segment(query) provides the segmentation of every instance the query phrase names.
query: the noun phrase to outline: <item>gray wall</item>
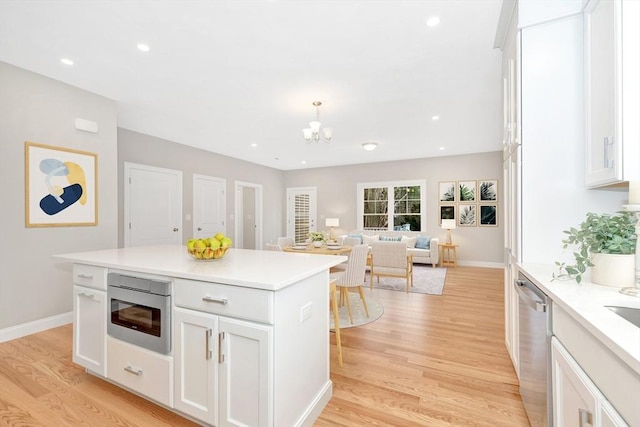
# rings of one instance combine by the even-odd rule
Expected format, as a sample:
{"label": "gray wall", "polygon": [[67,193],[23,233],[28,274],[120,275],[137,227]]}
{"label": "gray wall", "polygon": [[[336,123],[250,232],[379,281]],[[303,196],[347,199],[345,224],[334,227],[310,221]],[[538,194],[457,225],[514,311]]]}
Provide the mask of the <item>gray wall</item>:
{"label": "gray wall", "polygon": [[336,217],[340,219],[340,227],[333,230],[336,235],[344,234],[356,228],[357,196],[357,183],[418,179],[424,179],[427,183],[426,205],[427,211],[426,233],[444,240],[447,233],[439,227],[438,181],[498,179],[500,192],[498,198],[498,227],[460,227],[452,231],[452,240],[459,245],[457,258],[467,265],[490,265],[503,263],[503,250],[502,201],[502,152],[497,152],[408,160],[292,171],[285,172],[285,187],[316,187],[318,199],[318,228],[323,229],[325,217]]}
{"label": "gray wall", "polygon": [[[0,187],[2,191],[0,215],[0,323],[0,329],[71,312],[73,304],[71,265],[54,263],[51,255],[56,254],[116,247],[117,241],[117,221],[116,134],[117,118],[115,101],[105,98],[4,63],[0,63]],[[25,228],[25,141],[97,153],[98,169],[98,226],[48,227]],[[99,127],[97,135],[74,129],[74,121],[79,117],[97,122]]]}
{"label": "gray wall", "polygon": [[180,144],[151,136],[120,128],[118,128],[118,200],[119,204],[118,215],[118,244],[122,248],[124,240],[123,218],[124,214],[123,191],[124,162],[129,162],[183,171],[183,238],[185,242],[192,236],[193,222],[186,220],[187,215],[193,216],[193,174],[202,174],[226,179],[226,207],[227,215],[226,222],[227,234],[235,241],[234,227],[236,219],[234,215],[235,197],[235,180],[262,185],[263,197],[263,230],[264,242],[274,240],[284,232],[282,228],[284,209],[282,202],[285,193],[282,171]]}

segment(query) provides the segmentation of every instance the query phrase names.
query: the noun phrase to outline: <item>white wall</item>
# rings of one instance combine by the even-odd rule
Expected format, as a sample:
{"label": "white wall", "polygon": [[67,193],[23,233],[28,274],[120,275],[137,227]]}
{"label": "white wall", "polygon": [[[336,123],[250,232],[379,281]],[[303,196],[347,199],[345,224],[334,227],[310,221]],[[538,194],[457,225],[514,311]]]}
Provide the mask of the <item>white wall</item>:
{"label": "white wall", "polygon": [[[54,263],[51,255],[56,254],[116,247],[117,241],[117,221],[116,134],[117,118],[115,102],[105,98],[4,63],[0,63],[0,187],[2,191],[0,217],[0,333],[10,327],[66,314],[73,310],[71,265]],[[33,142],[97,153],[98,171],[98,226],[25,228],[25,141]],[[78,117],[98,122],[99,128],[97,135],[74,129],[74,122]]]}
{"label": "white wall", "polygon": [[442,240],[446,239],[446,232],[439,227],[438,182],[445,181],[494,179],[499,180],[498,217],[498,227],[459,227],[451,232],[454,243],[459,244],[458,257],[462,264],[495,266],[503,264],[503,221],[500,217],[502,212],[500,204],[502,200],[502,152],[492,152],[467,155],[438,157],[401,161],[397,161],[290,171],[285,172],[285,187],[317,187],[319,230],[324,230],[324,219],[328,217],[340,218],[340,227],[333,229],[336,235],[344,234],[356,228],[357,202],[357,194],[356,187],[358,183],[418,179],[426,180],[427,186],[426,203],[427,213],[426,232]]}

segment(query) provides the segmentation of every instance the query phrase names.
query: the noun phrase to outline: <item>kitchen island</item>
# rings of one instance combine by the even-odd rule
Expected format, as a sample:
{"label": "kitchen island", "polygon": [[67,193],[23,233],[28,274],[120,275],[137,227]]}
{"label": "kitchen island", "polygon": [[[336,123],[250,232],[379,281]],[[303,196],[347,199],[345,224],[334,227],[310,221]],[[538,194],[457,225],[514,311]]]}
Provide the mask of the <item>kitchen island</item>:
{"label": "kitchen island", "polygon": [[[298,254],[270,251],[230,249],[223,259],[210,261],[196,261],[187,254],[185,246],[169,246],[127,248],[57,255],[55,259],[73,262],[74,306],[74,341],[73,360],[91,372],[201,423],[223,426],[311,426],[332,395],[332,384],[329,378],[329,323],[328,300],[329,268],[347,260],[345,256]],[[116,305],[123,303],[109,296],[108,286],[118,277],[136,281],[170,282],[170,307],[161,314],[169,320],[170,351],[166,354],[153,351],[134,341],[122,340],[106,333]]]}

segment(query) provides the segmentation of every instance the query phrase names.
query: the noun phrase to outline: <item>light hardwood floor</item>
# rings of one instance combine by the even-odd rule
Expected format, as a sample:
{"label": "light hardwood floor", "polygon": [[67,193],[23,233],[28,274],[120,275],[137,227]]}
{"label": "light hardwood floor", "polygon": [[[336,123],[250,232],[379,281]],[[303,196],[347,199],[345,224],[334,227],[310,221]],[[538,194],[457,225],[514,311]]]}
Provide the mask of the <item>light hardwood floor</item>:
{"label": "light hardwood floor", "polygon": [[[517,380],[503,341],[503,273],[501,269],[461,267],[448,270],[444,296],[434,296],[382,290],[366,291],[367,298],[380,298],[385,308],[385,314],[375,322],[359,327],[342,330],[344,367],[338,367],[334,336],[331,351],[331,378],[334,383],[333,397],[314,426],[391,426],[395,427],[430,426],[529,426],[518,392]],[[190,426],[195,424],[145,400],[86,373],[71,362],[72,327],[68,325],[0,344],[0,425],[21,426]]]}

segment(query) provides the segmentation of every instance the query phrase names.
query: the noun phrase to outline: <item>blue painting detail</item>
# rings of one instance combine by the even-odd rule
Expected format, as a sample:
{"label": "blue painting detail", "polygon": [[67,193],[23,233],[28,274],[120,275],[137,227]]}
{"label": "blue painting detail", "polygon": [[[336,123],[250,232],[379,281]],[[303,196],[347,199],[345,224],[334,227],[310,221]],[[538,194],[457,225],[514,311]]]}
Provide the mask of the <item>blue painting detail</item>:
{"label": "blue painting detail", "polygon": [[[49,215],[54,215],[60,212],[79,201],[80,204],[85,205],[87,197],[84,188],[86,186],[84,170],[78,164],[71,162],[63,162],[57,159],[49,158],[41,161],[39,165],[40,171],[46,174],[45,181],[49,194],[44,196],[40,201],[39,205],[43,212]],[[71,185],[63,187],[52,183],[53,177],[66,177],[67,182]]]}

